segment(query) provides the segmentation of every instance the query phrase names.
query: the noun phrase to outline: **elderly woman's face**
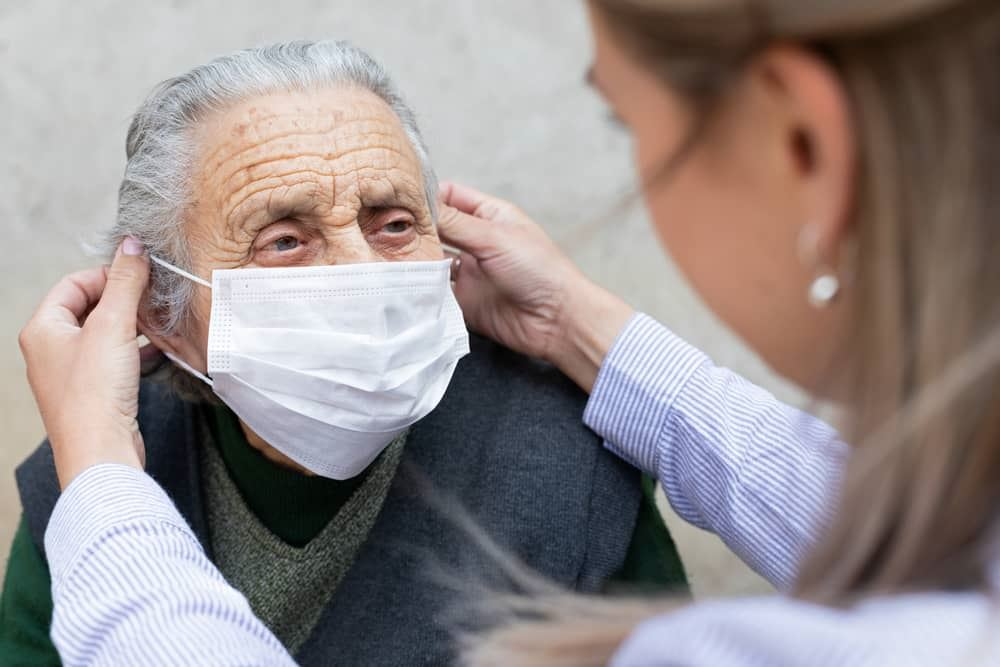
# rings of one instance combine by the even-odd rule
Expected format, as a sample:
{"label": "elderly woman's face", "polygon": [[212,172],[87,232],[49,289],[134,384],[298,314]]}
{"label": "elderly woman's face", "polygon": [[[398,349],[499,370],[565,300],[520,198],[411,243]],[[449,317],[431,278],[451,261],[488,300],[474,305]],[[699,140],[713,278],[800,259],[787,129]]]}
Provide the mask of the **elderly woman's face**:
{"label": "elderly woman's face", "polygon": [[[195,272],[207,277],[213,269],[323,265],[370,262],[444,259],[425,194],[420,163],[394,113],[381,99],[366,90],[348,88],[301,93],[283,93],[254,98],[206,120],[197,137],[201,158],[194,185],[195,204],[187,228]],[[199,288],[194,306],[195,324],[190,340],[203,356],[198,361],[204,366],[211,296],[208,290]]]}

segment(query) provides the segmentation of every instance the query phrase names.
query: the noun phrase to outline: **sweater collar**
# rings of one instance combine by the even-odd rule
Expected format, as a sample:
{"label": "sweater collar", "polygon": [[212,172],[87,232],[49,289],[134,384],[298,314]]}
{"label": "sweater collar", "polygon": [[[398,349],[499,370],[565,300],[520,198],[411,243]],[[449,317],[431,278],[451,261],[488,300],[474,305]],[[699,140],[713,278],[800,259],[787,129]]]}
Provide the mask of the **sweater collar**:
{"label": "sweater collar", "polygon": [[207,406],[209,423],[216,444],[229,474],[247,505],[266,528],[291,546],[303,546],[316,536],[329,522],[365,479],[371,467],[350,480],[336,480],[304,474],[271,461],[249,444],[236,415],[224,405]]}

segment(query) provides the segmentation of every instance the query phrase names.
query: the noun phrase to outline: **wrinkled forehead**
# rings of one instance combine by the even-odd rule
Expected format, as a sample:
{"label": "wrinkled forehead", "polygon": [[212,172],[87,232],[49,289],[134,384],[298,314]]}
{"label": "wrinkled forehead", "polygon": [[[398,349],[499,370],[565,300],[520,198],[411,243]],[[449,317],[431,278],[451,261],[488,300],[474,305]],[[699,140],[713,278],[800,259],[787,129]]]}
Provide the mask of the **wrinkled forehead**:
{"label": "wrinkled forehead", "polygon": [[228,224],[237,224],[261,209],[288,208],[288,213],[324,214],[363,206],[404,205],[415,210],[427,208],[420,163],[397,116],[383,100],[367,90],[352,87],[303,92],[276,93],[251,98],[209,116],[200,124],[195,137],[198,155],[193,184],[198,203],[218,212]]}

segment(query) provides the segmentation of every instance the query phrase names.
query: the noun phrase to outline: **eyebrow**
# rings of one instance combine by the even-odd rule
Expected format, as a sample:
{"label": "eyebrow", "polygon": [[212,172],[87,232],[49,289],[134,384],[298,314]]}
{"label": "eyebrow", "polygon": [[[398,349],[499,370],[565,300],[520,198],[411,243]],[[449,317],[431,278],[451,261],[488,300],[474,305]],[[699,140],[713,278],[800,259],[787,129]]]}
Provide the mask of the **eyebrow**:
{"label": "eyebrow", "polygon": [[423,197],[414,195],[408,188],[399,188],[393,187],[393,192],[361,193],[362,204],[366,207],[371,208],[392,208],[402,206],[414,208],[420,207],[423,203]]}
{"label": "eyebrow", "polygon": [[[247,203],[261,193],[256,193],[245,199],[226,215],[226,225],[231,230],[259,230],[277,220],[313,214],[314,209],[309,193],[297,193],[288,200],[273,208],[267,205],[257,206]],[[400,207],[411,209],[416,214],[424,205],[429,209],[430,203],[425,201],[423,190],[418,188],[411,188],[401,184],[392,184],[391,189],[373,188],[363,188],[360,194],[362,206],[369,208],[382,208],[386,209]],[[245,212],[241,210],[245,206],[251,209]]]}
{"label": "eyebrow", "polygon": [[251,231],[256,232],[275,221],[310,214],[315,210],[313,197],[308,192],[294,191],[278,204],[271,201],[272,189],[266,188],[257,191],[245,197],[225,214],[225,224],[231,233]]}

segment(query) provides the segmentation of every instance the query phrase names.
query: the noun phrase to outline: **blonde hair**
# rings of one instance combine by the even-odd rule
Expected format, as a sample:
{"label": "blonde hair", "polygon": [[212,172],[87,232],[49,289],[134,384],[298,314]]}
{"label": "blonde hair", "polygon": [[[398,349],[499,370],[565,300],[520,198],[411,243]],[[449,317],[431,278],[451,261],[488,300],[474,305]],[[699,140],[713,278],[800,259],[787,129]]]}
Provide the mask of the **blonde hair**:
{"label": "blonde hair", "polygon": [[[985,0],[589,0],[619,42],[636,60],[689,100],[705,120],[749,63],[771,44],[793,42],[815,51],[837,71],[850,101],[859,152],[853,216],[857,253],[851,265],[855,295],[854,330],[843,351],[853,390],[843,434],[855,447],[846,470],[839,508],[821,541],[802,563],[794,595],[823,604],[842,605],[865,595],[913,590],[990,590],[989,558],[995,555],[1000,489],[1000,224],[1000,88],[995,75],[1000,57],[1000,3]],[[556,597],[541,595],[528,620],[522,620],[525,603],[511,607],[508,621],[467,643],[466,665],[604,665],[638,621],[683,603]],[[712,131],[706,120],[697,135]]]}

